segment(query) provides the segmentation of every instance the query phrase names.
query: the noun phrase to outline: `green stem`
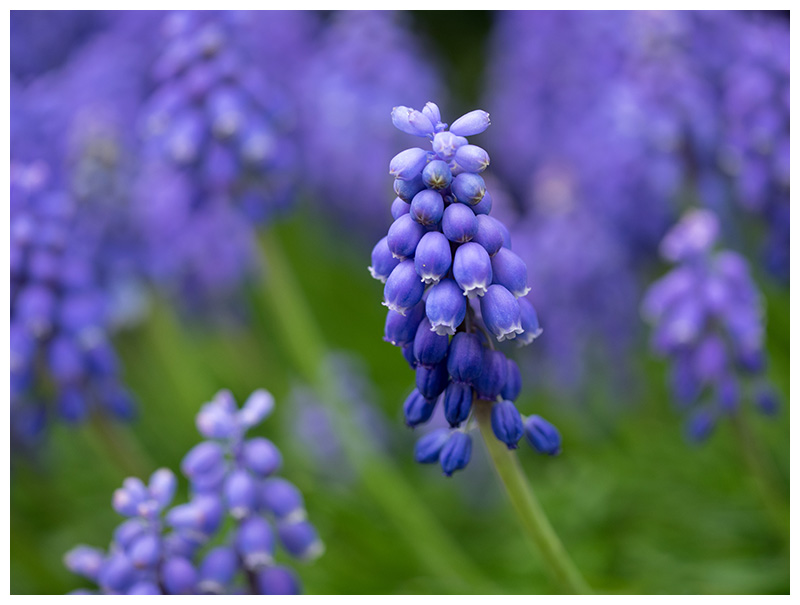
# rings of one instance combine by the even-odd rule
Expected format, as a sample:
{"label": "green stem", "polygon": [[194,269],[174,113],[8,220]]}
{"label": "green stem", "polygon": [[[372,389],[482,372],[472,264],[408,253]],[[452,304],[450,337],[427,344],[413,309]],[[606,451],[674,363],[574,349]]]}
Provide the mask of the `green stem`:
{"label": "green stem", "polygon": [[334,425],[348,460],[358,474],[373,500],[383,508],[389,520],[397,526],[398,532],[418,555],[423,565],[459,592],[473,592],[477,588],[488,593],[496,593],[500,589],[485,578],[482,571],[464,555],[458,544],[441,526],[404,477],[385,454],[370,444],[371,440],[362,435],[340,393],[336,377],[331,374],[327,361],[328,356],[321,332],[278,242],[269,234],[262,239],[262,249],[266,260],[267,274],[261,294],[270,311],[284,348],[296,369],[315,390],[320,400],[331,408]]}
{"label": "green stem", "polygon": [[765,452],[760,448],[757,439],[747,421],[740,411],[731,415],[731,419],[739,442],[740,449],[768,513],[777,530],[787,542],[789,538],[790,517],[788,507],[777,486],[776,471],[767,459]]}
{"label": "green stem", "polygon": [[516,454],[495,438],[491,426],[491,404],[480,401],[474,401],[474,410],[484,440],[495,468],[505,488],[513,506],[525,531],[540,553],[553,574],[566,590],[574,594],[590,594],[591,590],[564,548],[558,536],[550,524],[521,468]]}

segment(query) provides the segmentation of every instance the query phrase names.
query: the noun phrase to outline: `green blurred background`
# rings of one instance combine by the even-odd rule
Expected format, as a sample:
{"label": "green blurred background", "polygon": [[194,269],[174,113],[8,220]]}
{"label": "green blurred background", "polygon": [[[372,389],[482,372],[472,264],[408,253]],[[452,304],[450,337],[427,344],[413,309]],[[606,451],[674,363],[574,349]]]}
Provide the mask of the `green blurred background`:
{"label": "green blurred background", "polygon": [[[111,492],[131,473],[146,474],[163,465],[176,470],[184,453],[199,440],[193,416],[218,388],[229,387],[241,401],[256,387],[265,387],[277,397],[277,412],[257,431],[275,441],[285,455],[284,475],[297,483],[306,496],[308,513],[326,544],[326,553],[315,563],[298,567],[306,593],[429,593],[472,592],[535,593],[559,591],[523,534],[499,482],[490,470],[483,444],[476,446],[471,466],[451,479],[444,478],[437,466],[420,466],[412,460],[414,433],[403,426],[400,405],[413,384],[413,375],[394,348],[381,340],[384,318],[380,285],[369,277],[366,258],[349,245],[345,234],[301,211],[269,233],[266,282],[248,292],[250,321],[212,325],[183,316],[156,299],[146,324],[117,338],[128,384],[140,401],[140,418],[130,427],[55,428],[53,439],[36,464],[16,464],[11,475],[11,593],[64,593],[83,585],[61,565],[64,553],[78,542],[105,547],[120,520],[110,507]],[[559,426],[565,441],[563,455],[553,458],[537,456],[528,448],[520,449],[521,462],[559,535],[595,591],[610,593],[787,593],[789,589],[789,542],[768,514],[733,427],[722,424],[704,445],[690,446],[682,437],[682,422],[665,389],[665,364],[642,357],[620,361],[646,376],[646,390],[636,393],[634,404],[624,404],[605,394],[603,376],[592,379],[599,387],[573,401],[524,390],[519,403],[523,412],[537,411]],[[309,447],[292,433],[291,388],[304,382],[303,370],[287,351],[286,334],[296,334],[294,345],[312,355],[322,341],[330,349],[363,357],[365,375],[376,386],[375,404],[385,415],[393,437],[384,445],[395,470],[369,474],[369,483],[348,470],[324,468],[309,454]],[[374,497],[398,472],[472,567],[458,581],[440,574],[423,554],[429,546],[427,535],[417,535]],[[771,378],[787,403],[789,388],[788,340],[789,296],[761,279],[766,295]],[[774,467],[782,504],[788,506],[789,414],[785,405],[775,419],[745,418],[766,461]],[[288,290],[268,278],[284,260],[317,324],[286,327],[277,319],[272,296],[285,297]]]}

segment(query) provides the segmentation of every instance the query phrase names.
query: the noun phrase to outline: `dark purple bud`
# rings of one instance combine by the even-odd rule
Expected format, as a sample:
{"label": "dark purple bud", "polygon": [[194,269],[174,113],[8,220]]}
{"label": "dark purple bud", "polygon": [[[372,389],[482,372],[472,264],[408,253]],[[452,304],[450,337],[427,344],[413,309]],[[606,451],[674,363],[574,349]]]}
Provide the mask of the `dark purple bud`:
{"label": "dark purple bud", "polygon": [[243,520],[236,531],[235,546],[247,569],[252,570],[264,567],[273,563],[275,550],[275,539],[273,530],[269,522],[260,516],[252,516]]}
{"label": "dark purple bud", "polygon": [[494,435],[501,441],[507,445],[509,449],[516,449],[524,431],[523,424],[519,411],[511,401],[504,400],[493,405],[491,412],[491,424]]}
{"label": "dark purple bud", "polygon": [[410,216],[418,223],[425,226],[434,225],[441,221],[444,210],[444,202],[441,194],[432,189],[425,189],[414,196],[410,208]]}
{"label": "dark purple bud", "polygon": [[521,372],[516,362],[510,359],[507,359],[508,372],[506,382],[501,393],[502,399],[514,402],[521,392],[522,384]]}
{"label": "dark purple bud", "polygon": [[451,427],[456,427],[466,420],[469,416],[473,399],[473,391],[471,386],[462,382],[450,382],[445,389],[443,401],[444,413],[446,419]]}
{"label": "dark purple bud", "polygon": [[456,250],[453,262],[453,277],[463,291],[464,296],[471,298],[478,296],[484,296],[493,279],[491,260],[485,249],[477,243],[468,242],[459,246]]}
{"label": "dark purple bud", "polygon": [[413,349],[414,347],[413,342],[403,345],[402,349],[402,353],[404,358],[412,370],[416,370],[417,364],[414,354]]}
{"label": "dark purple bud", "polygon": [[448,274],[452,261],[452,255],[450,245],[446,237],[438,231],[432,231],[425,234],[421,239],[415,251],[414,263],[417,274],[425,284],[435,284]]}
{"label": "dark purple bud", "polygon": [[469,136],[479,134],[485,131],[490,126],[490,118],[487,112],[480,110],[474,110],[458,118],[450,127],[450,132],[458,136]]}
{"label": "dark purple bud", "polygon": [[472,209],[468,205],[457,203],[449,205],[444,211],[442,221],[442,230],[447,239],[453,242],[460,243],[464,243],[473,239],[476,235],[478,231],[479,223]]}
{"label": "dark purple bud", "polygon": [[481,314],[488,331],[500,342],[509,339],[513,339],[519,334],[523,333],[520,307],[515,297],[504,287],[494,283],[487,290],[481,301]]}
{"label": "dark purple bud", "polygon": [[64,384],[77,383],[82,377],[84,370],[83,356],[77,342],[70,337],[61,336],[54,339],[50,345],[48,358],[50,371],[56,381],[60,384]]}
{"label": "dark purple bud", "polygon": [[531,290],[527,285],[527,268],[524,261],[517,255],[509,249],[502,248],[492,257],[491,262],[493,278],[493,283],[499,284],[503,286],[517,298],[524,296]]}
{"label": "dark purple bud", "polygon": [[235,519],[241,519],[250,514],[254,511],[257,505],[258,497],[256,482],[249,472],[243,469],[239,469],[231,472],[225,480],[224,489],[224,493],[228,509],[231,515]]}
{"label": "dark purple bud", "polygon": [[272,442],[265,438],[261,437],[258,437],[247,440],[243,445],[242,454],[242,462],[252,472],[261,477],[269,476],[279,470],[282,464],[282,456],[279,450]]}
{"label": "dark purple bud", "polygon": [[197,572],[189,561],[183,558],[170,558],[162,565],[161,572],[161,580],[167,594],[178,595],[193,594],[196,592],[198,577]]}
{"label": "dark purple bud", "polygon": [[462,173],[454,178],[451,185],[451,189],[453,194],[459,202],[472,206],[478,204],[484,197],[486,190],[485,184],[483,178],[476,174],[470,173]]}
{"label": "dark purple bud", "polygon": [[488,153],[483,148],[473,145],[464,145],[457,149],[454,159],[457,164],[466,172],[475,173],[483,172],[489,165],[490,161]]}
{"label": "dark purple bud", "polygon": [[410,180],[420,174],[428,161],[428,152],[420,148],[412,148],[401,152],[394,157],[390,163],[390,175],[395,178],[403,180]]}
{"label": "dark purple bud", "polygon": [[406,423],[410,428],[426,422],[430,419],[434,409],[436,401],[427,399],[415,388],[407,398],[403,406],[403,410]]}
{"label": "dark purple bud", "polygon": [[259,571],[256,576],[259,593],[263,595],[296,595],[300,593],[300,586],[299,581],[294,573],[288,568],[281,566],[271,566]]}
{"label": "dark purple bud", "polygon": [[440,455],[440,461],[444,474],[449,477],[456,471],[465,468],[471,459],[472,441],[470,436],[460,431],[454,431],[450,436],[442,448]]}
{"label": "dark purple bud", "polygon": [[393,256],[401,261],[413,257],[418,243],[426,232],[425,228],[420,224],[414,220],[410,214],[405,214],[396,219],[389,228],[386,238],[388,247]]}
{"label": "dark purple bud", "polygon": [[702,340],[698,345],[694,355],[695,372],[697,376],[702,382],[709,383],[713,383],[717,382],[723,378],[726,368],[728,359],[725,344],[721,338],[712,334]]}
{"label": "dark purple bud", "polygon": [[27,287],[19,294],[15,305],[17,318],[37,336],[47,333],[51,329],[56,303],[53,293],[47,288],[35,284]]}
{"label": "dark purple bud", "polygon": [[409,180],[396,179],[394,182],[394,190],[397,196],[409,204],[415,195],[426,188],[420,172],[420,174]]}
{"label": "dark purple bud", "polygon": [[287,480],[277,477],[265,479],[262,485],[261,492],[261,504],[263,508],[271,513],[279,519],[293,519],[297,520],[305,518],[305,510],[302,495],[297,487]]}
{"label": "dark purple bud", "polygon": [[441,450],[447,440],[448,440],[450,431],[446,429],[437,429],[423,436],[416,442],[414,450],[414,458],[419,463],[429,464],[438,462]]}
{"label": "dark purple bud", "polygon": [[425,285],[417,274],[413,260],[405,260],[396,267],[387,279],[384,290],[384,300],[383,304],[392,310],[404,315],[421,300],[425,290]]}
{"label": "dark purple bud", "polygon": [[769,385],[761,384],[756,388],[755,402],[759,410],[766,415],[771,416],[777,414],[779,407],[779,402],[776,392]]}
{"label": "dark purple bud", "polygon": [[458,148],[468,143],[467,139],[463,137],[454,135],[452,132],[438,132],[434,137],[432,146],[435,153],[444,161],[449,162],[453,159]]}
{"label": "dark purple bud", "polygon": [[540,453],[552,456],[559,454],[561,451],[561,437],[559,431],[549,422],[537,415],[533,415],[528,417],[524,424],[524,430],[525,436],[533,449]]}
{"label": "dark purple bud", "polygon": [[395,220],[404,215],[410,213],[410,204],[404,201],[400,198],[396,197],[392,204],[391,209],[391,214],[393,219]]}
{"label": "dark purple bud", "polygon": [[154,567],[158,562],[161,556],[161,542],[158,535],[152,533],[148,533],[139,537],[132,543],[127,552],[129,558],[132,564],[139,569],[146,569]]}
{"label": "dark purple bud", "polygon": [[435,400],[445,389],[447,385],[449,377],[447,371],[446,362],[442,361],[434,366],[429,366],[418,364],[416,371],[416,382],[417,388],[424,398],[431,400]]}
{"label": "dark purple bud", "polygon": [[517,340],[521,346],[529,345],[534,340],[540,336],[543,331],[539,324],[538,316],[534,307],[525,297],[517,299],[520,310],[521,326],[523,330],[522,334],[517,336]]}
{"label": "dark purple bud", "polygon": [[716,418],[708,409],[700,409],[691,416],[687,422],[686,427],[686,437],[690,442],[698,443],[707,439],[715,427],[716,423]]}
{"label": "dark purple bud", "polygon": [[324,550],[324,547],[314,526],[306,520],[294,522],[280,521],[277,526],[278,534],[281,543],[290,556],[306,561],[311,560],[321,555]]}
{"label": "dark purple bud", "polygon": [[474,334],[459,332],[453,337],[450,347],[448,359],[448,372],[454,381],[463,383],[472,384],[477,380],[483,370],[484,349],[478,336]]}
{"label": "dark purple bud", "polygon": [[430,322],[427,318],[423,318],[418,327],[414,341],[414,356],[418,364],[433,366],[444,360],[447,354],[449,345],[449,338],[445,335],[440,335],[432,330]]}
{"label": "dark purple bud", "polygon": [[477,216],[484,215],[490,215],[493,205],[493,200],[490,192],[486,190],[483,197],[480,202],[471,207],[473,211]]}
{"label": "dark purple bud", "polygon": [[[372,277],[384,283],[394,269],[400,263],[399,259],[395,258],[388,246],[387,237],[383,237],[373,248],[371,259],[373,263],[368,268]],[[401,201],[404,204],[408,207],[408,205]]]}
{"label": "dark purple bud", "polygon": [[384,341],[388,342],[395,346],[403,346],[413,342],[420,322],[425,315],[425,302],[421,301],[404,315],[391,310],[387,312],[387,316],[385,327]]}
{"label": "dark purple bud", "polygon": [[454,280],[448,278],[431,287],[425,305],[425,313],[435,331],[439,334],[453,335],[464,320],[466,315],[466,299],[458,285]]}
{"label": "dark purple bud", "polygon": [[436,190],[442,190],[447,188],[451,183],[453,176],[447,163],[441,160],[433,160],[425,166],[422,172],[422,178],[425,185],[431,189]]}
{"label": "dark purple bud", "polygon": [[76,388],[63,388],[59,396],[57,402],[57,410],[59,415],[65,422],[72,423],[78,423],[85,419],[88,413],[88,408],[86,398],[80,389]]}
{"label": "dark purple bud", "polygon": [[495,401],[500,394],[507,380],[508,368],[507,359],[502,352],[494,350],[484,349],[483,354],[483,366],[480,374],[473,382],[474,387],[478,398],[489,401]]}
{"label": "dark purple bud", "polygon": [[199,568],[199,592],[203,594],[225,594],[228,585],[233,581],[238,570],[238,560],[235,550],[227,546],[218,546],[208,552]]}

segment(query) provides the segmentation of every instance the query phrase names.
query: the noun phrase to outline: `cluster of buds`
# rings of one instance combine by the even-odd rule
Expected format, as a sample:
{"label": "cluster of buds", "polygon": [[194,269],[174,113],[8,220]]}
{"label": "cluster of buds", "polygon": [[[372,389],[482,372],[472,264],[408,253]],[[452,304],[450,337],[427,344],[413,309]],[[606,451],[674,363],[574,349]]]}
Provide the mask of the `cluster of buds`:
{"label": "cluster of buds", "polygon": [[[245,432],[263,420],[273,409],[273,397],[264,390],[253,392],[240,410],[229,391],[220,391],[197,415],[197,427],[208,440],[196,445],[185,457],[181,466],[191,485],[192,496],[189,502],[169,508],[176,489],[175,475],[167,469],[156,470],[147,486],[139,479],[129,477],[115,493],[112,501],[115,511],[129,518],[118,527],[108,553],[86,546],[78,546],[65,556],[67,568],[96,583],[103,594],[297,594],[301,587],[291,569],[275,563],[276,541],[293,557],[307,562],[322,554],[323,546],[314,527],[307,520],[302,495],[292,483],[275,475],[281,469],[282,457],[275,445],[261,436],[244,440]],[[231,531],[219,546],[205,548],[228,525]]]}
{"label": "cluster of buds", "polygon": [[440,401],[450,427],[424,436],[417,444],[415,458],[422,463],[439,462],[447,476],[467,465],[471,455],[471,418],[474,405],[490,405],[493,434],[510,448],[516,448],[524,433],[537,451],[553,455],[560,451],[560,437],[555,427],[536,415],[523,420],[514,403],[522,387],[519,366],[494,347],[494,342],[514,340],[526,346],[542,333],[534,307],[525,297],[528,292],[526,264],[512,250],[507,226],[490,215],[493,201],[480,174],[490,165],[487,151],[469,143],[465,137],[482,133],[489,125],[489,114],[478,109],[463,116],[449,126],[441,121],[439,108],[429,101],[421,112],[404,106],[393,108],[392,121],[400,131],[431,140],[432,151],[414,147],[397,154],[390,163],[396,196],[391,208],[394,223],[372,251],[371,276],[385,283],[383,304],[389,308],[385,328],[385,341],[402,348],[405,359],[416,373],[416,387],[403,405],[406,422],[411,428],[427,422]]}

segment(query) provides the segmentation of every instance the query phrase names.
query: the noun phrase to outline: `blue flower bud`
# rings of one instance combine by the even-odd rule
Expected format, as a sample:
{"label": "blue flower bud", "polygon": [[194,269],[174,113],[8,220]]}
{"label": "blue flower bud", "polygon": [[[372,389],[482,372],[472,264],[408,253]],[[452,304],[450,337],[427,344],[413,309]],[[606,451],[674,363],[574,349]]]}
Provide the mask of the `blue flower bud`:
{"label": "blue flower bud", "polygon": [[384,290],[384,300],[383,304],[392,310],[404,315],[421,300],[426,287],[417,274],[413,260],[405,260],[396,267],[387,279]]}
{"label": "blue flower bud", "polygon": [[691,416],[687,422],[686,427],[686,437],[690,442],[698,443],[707,439],[715,427],[716,423],[716,419],[712,413],[706,409],[700,409]]}
{"label": "blue flower bud", "polygon": [[534,307],[525,297],[517,299],[520,310],[521,325],[523,330],[522,334],[517,336],[517,340],[521,346],[529,345],[534,340],[540,336],[543,331],[539,324],[538,316]]}
{"label": "blue flower bud", "polygon": [[300,585],[298,580],[294,573],[288,568],[281,566],[270,566],[258,572],[256,578],[259,594],[266,595],[296,595],[300,593]]}
{"label": "blue flower bud", "polygon": [[82,353],[78,346],[77,342],[71,338],[62,336],[54,339],[51,344],[49,349],[48,360],[51,374],[56,381],[61,384],[77,383],[83,375],[84,367]]}
{"label": "blue flower bud", "polygon": [[394,157],[390,163],[390,175],[398,179],[405,180],[410,180],[420,174],[428,161],[428,152],[420,148],[412,148],[401,152]]}
{"label": "blue flower bud", "polygon": [[471,459],[472,441],[470,436],[460,431],[454,431],[450,436],[442,448],[440,455],[440,461],[444,474],[449,477],[456,471],[465,468]]}
{"label": "blue flower bud", "polygon": [[501,248],[491,259],[493,282],[503,286],[518,298],[526,295],[531,290],[527,285],[527,268],[524,261],[520,257],[510,250],[506,248]]}
{"label": "blue flower bud", "polygon": [[520,308],[516,298],[504,286],[494,284],[489,287],[481,300],[481,313],[485,324],[489,331],[500,342],[509,339],[513,339],[519,334],[523,333]]}
{"label": "blue flower bud", "polygon": [[766,415],[771,416],[777,414],[779,407],[779,403],[777,395],[773,389],[766,385],[759,385],[756,391],[755,402],[759,410]]}
{"label": "blue flower bud", "polygon": [[197,415],[196,420],[196,424],[199,431],[203,436],[212,439],[225,439],[234,435],[239,429],[235,416],[232,410],[226,406],[219,405],[217,401],[212,401],[203,406]]}
{"label": "blue flower bud", "polygon": [[[396,266],[399,264],[400,260],[395,258],[388,246],[388,242],[387,237],[384,237],[374,246],[371,257],[372,263],[368,268],[373,278],[378,280],[384,283]],[[404,205],[409,206],[401,201]]]}
{"label": "blue flower bud", "polygon": [[441,450],[447,440],[448,440],[450,431],[446,429],[437,429],[423,436],[416,442],[414,452],[414,457],[417,462],[428,464],[438,462]]}
{"label": "blue flower bud", "polygon": [[201,536],[207,536],[212,534],[216,531],[223,519],[224,511],[220,497],[213,494],[202,494],[194,497],[191,502],[171,508],[166,516],[167,523],[172,527],[178,530],[185,530]]}
{"label": "blue flower bud", "polygon": [[414,264],[417,273],[425,284],[435,284],[448,274],[452,261],[452,255],[450,245],[446,237],[438,231],[432,231],[425,234],[421,239],[415,251]]}
{"label": "blue flower bud", "polygon": [[393,125],[398,129],[407,134],[416,134],[415,129],[409,124],[409,117],[412,110],[411,108],[404,106],[397,106],[392,109],[391,116]]}
{"label": "blue flower bud", "polygon": [[549,422],[537,415],[532,415],[525,420],[524,427],[525,436],[530,444],[537,452],[553,456],[561,453],[561,437],[559,431]]}
{"label": "blue flower bud", "polygon": [[115,490],[112,499],[112,505],[115,511],[121,515],[126,516],[137,516],[139,513],[139,506],[149,498],[149,494],[146,488],[140,479],[131,477],[124,480],[122,487]]}
{"label": "blue flower bud", "polygon": [[198,589],[201,594],[224,594],[228,585],[232,582],[238,570],[238,560],[235,550],[227,546],[219,546],[210,550],[201,563],[199,570],[199,580]]}
{"label": "blue flower bud", "polygon": [[51,329],[56,303],[53,293],[46,287],[33,284],[21,290],[16,301],[16,313],[19,320],[34,334],[38,336],[46,333]]}
{"label": "blue flower bud", "polygon": [[495,350],[484,349],[483,354],[483,365],[481,373],[473,382],[477,396],[481,399],[494,402],[500,394],[507,380],[508,368],[507,359],[503,353]]}
{"label": "blue flower bud", "polygon": [[57,408],[59,416],[68,423],[76,423],[82,421],[88,415],[88,408],[86,399],[81,390],[74,388],[64,388],[57,400]]}
{"label": "blue flower bud", "polygon": [[451,427],[456,427],[468,418],[471,409],[473,398],[473,391],[471,386],[462,382],[453,381],[448,384],[445,390],[443,399],[444,413],[446,419]]}
{"label": "blue flower bud", "polygon": [[297,487],[287,480],[277,477],[265,479],[262,485],[261,492],[261,504],[263,508],[271,513],[278,519],[295,519],[297,520],[305,518],[305,510],[302,495]]}
{"label": "blue flower bud", "polygon": [[410,204],[404,201],[400,198],[396,197],[391,206],[391,212],[392,218],[396,220],[401,216],[410,212]]}
{"label": "blue flower bud", "polygon": [[483,178],[476,174],[470,173],[462,173],[454,178],[451,185],[451,191],[459,202],[472,206],[476,205],[483,199],[486,192],[486,188]]}
{"label": "blue flower bud", "polygon": [[468,242],[459,246],[456,250],[453,265],[453,277],[463,291],[464,296],[471,298],[478,296],[484,296],[493,280],[491,260],[485,249],[477,243]]}
{"label": "blue flower bud", "polygon": [[433,160],[424,167],[422,171],[422,178],[425,185],[431,189],[438,190],[444,190],[450,185],[453,178],[452,173],[447,163],[441,160]]}
{"label": "blue flower bud", "polygon": [[447,239],[453,242],[460,243],[464,243],[473,239],[477,235],[479,224],[474,212],[470,207],[464,204],[455,203],[449,205],[444,211],[442,221],[442,230]]}
{"label": "blue flower bud", "polygon": [[158,562],[161,556],[161,542],[158,535],[148,533],[136,539],[131,545],[127,552],[127,554],[132,564],[139,569],[145,569],[154,567]]}
{"label": "blue flower bud", "polygon": [[417,110],[412,110],[409,115],[409,125],[415,130],[414,134],[421,136],[431,136],[434,132],[434,124],[424,113]]}
{"label": "blue flower bud", "polygon": [[464,321],[466,314],[466,299],[458,285],[454,280],[448,278],[431,287],[425,305],[425,313],[435,331],[439,334],[446,334],[451,335],[455,334],[457,327]]}
{"label": "blue flower bud", "polygon": [[425,228],[419,223],[415,221],[411,214],[407,214],[401,216],[393,222],[388,231],[387,238],[387,245],[393,256],[401,261],[413,257],[417,246],[420,240],[426,232]]}
{"label": "blue flower bud", "polygon": [[402,353],[404,358],[412,370],[416,370],[417,364],[416,359],[413,351],[414,347],[413,343],[408,343],[402,346]]}
{"label": "blue flower bud", "polygon": [[425,226],[434,225],[441,221],[444,210],[444,202],[441,194],[432,189],[425,189],[414,196],[410,208],[410,216],[418,223]]}
{"label": "blue flower bud", "polygon": [[181,464],[182,473],[198,486],[211,489],[221,481],[225,473],[224,451],[219,444],[207,441],[194,446],[185,456]]}
{"label": "blue flower bud", "polygon": [[450,347],[448,358],[448,372],[454,381],[473,385],[483,371],[484,352],[480,339],[477,335],[459,331],[453,338]]}
{"label": "blue flower bud", "polygon": [[729,374],[721,379],[716,386],[716,397],[721,409],[727,412],[735,412],[739,405],[741,395],[738,382],[734,377]]}
{"label": "blue flower bud", "polygon": [[429,400],[435,400],[445,389],[447,385],[449,376],[447,371],[446,362],[441,362],[433,366],[429,366],[418,364],[416,371],[416,382],[417,388],[421,395]]}
{"label": "blue flower bud", "polygon": [[267,520],[257,516],[252,516],[243,520],[236,532],[235,547],[242,559],[246,568],[253,570],[272,564],[274,560],[275,546],[275,537],[271,526]]}
{"label": "blue flower bud", "polygon": [[428,421],[432,415],[435,405],[435,400],[428,400],[415,388],[407,398],[403,406],[404,417],[407,425],[413,427]]}
{"label": "blue flower bud", "polygon": [[151,497],[157,502],[159,510],[162,510],[168,506],[172,500],[176,491],[177,481],[175,476],[169,469],[163,468],[157,470],[151,475],[148,486],[148,490]]}
{"label": "blue flower bud", "polygon": [[415,177],[409,180],[396,179],[393,186],[396,194],[401,200],[410,203],[415,195],[426,188],[420,173]]}
{"label": "blue flower bud", "polygon": [[144,533],[146,528],[145,522],[140,517],[135,517],[125,521],[116,528],[113,534],[114,542],[124,549],[127,549],[130,544]]}
{"label": "blue flower bud", "polygon": [[241,408],[236,414],[240,426],[245,430],[259,424],[271,414],[274,409],[275,402],[273,396],[267,391],[263,389],[257,389],[251,393]]}
{"label": "blue flower bud", "polygon": [[435,365],[444,360],[447,354],[449,346],[449,338],[445,335],[440,335],[432,330],[430,322],[427,318],[423,318],[419,325],[415,336],[413,348],[414,356],[416,360],[419,364],[431,366]]}
{"label": "blue flower bud", "polygon": [[457,150],[454,159],[457,164],[466,172],[475,173],[483,172],[489,165],[490,161],[488,153],[483,148],[473,145],[462,145]]}
{"label": "blue flower bud", "polygon": [[522,386],[522,379],[520,369],[516,362],[510,359],[507,359],[508,372],[506,381],[501,392],[502,399],[514,402],[521,392]]}
{"label": "blue flower bud", "polygon": [[240,519],[250,514],[256,508],[258,496],[255,481],[248,471],[241,469],[237,469],[230,473],[225,481],[224,488],[225,497],[230,515],[236,519]]}
{"label": "blue flower bud", "polygon": [[519,411],[511,401],[504,400],[493,405],[491,412],[491,424],[493,432],[498,439],[507,445],[509,449],[516,449],[524,431],[523,424]]}
{"label": "blue flower bud", "polygon": [[263,477],[269,476],[279,470],[282,464],[282,456],[279,450],[272,442],[265,438],[261,437],[257,437],[248,440],[243,444],[242,455],[242,461],[247,468],[258,476]]}
{"label": "blue flower bud", "polygon": [[313,525],[306,520],[295,522],[279,522],[277,526],[278,534],[281,543],[290,556],[303,560],[311,560],[321,555],[324,550],[324,546],[320,540],[316,530]]}
{"label": "blue flower bud", "polygon": [[64,564],[69,570],[90,580],[97,582],[97,578],[104,561],[104,554],[101,550],[91,547],[83,545],[79,545],[69,551],[64,557]]}
{"label": "blue flower bud", "polygon": [[458,136],[469,136],[479,134],[485,131],[490,126],[490,118],[487,112],[480,110],[474,110],[457,119],[450,127],[450,132]]}
{"label": "blue flower bud", "polygon": [[457,136],[450,132],[440,132],[435,134],[432,145],[434,152],[443,160],[448,162],[453,159],[458,148],[468,143],[467,139],[463,137]]}
{"label": "blue flower bud", "polygon": [[151,581],[144,580],[137,582],[130,587],[125,594],[128,595],[162,595],[163,593],[157,584]]}
{"label": "blue flower bud", "polygon": [[196,590],[198,576],[196,571],[190,562],[183,558],[171,558],[164,563],[161,570],[161,581],[168,594],[176,595],[187,594],[194,594]]}
{"label": "blue flower bud", "polygon": [[434,126],[438,125],[441,121],[441,116],[439,108],[435,103],[431,102],[427,102],[421,112],[431,121]]}
{"label": "blue flower bud", "polygon": [[136,575],[136,569],[126,555],[122,551],[117,551],[109,556],[104,562],[98,573],[97,581],[99,586],[106,590],[120,593],[124,591],[134,582]]}
{"label": "blue flower bud", "polygon": [[425,302],[420,301],[408,312],[404,315],[392,310],[388,311],[385,326],[384,340],[395,346],[403,346],[413,342],[420,322],[425,315]]}

